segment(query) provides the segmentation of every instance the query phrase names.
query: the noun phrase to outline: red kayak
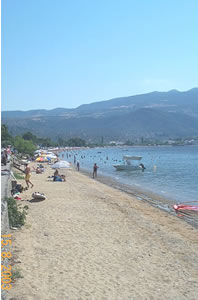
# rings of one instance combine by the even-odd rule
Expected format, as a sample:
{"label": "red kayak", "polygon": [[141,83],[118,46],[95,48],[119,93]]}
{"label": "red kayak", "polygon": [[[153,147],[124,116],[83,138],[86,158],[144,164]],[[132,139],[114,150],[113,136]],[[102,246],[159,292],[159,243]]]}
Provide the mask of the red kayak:
{"label": "red kayak", "polygon": [[198,205],[186,205],[178,204],[180,205],[175,204],[174,206],[173,204],[173,207],[176,211],[185,210],[198,211]]}

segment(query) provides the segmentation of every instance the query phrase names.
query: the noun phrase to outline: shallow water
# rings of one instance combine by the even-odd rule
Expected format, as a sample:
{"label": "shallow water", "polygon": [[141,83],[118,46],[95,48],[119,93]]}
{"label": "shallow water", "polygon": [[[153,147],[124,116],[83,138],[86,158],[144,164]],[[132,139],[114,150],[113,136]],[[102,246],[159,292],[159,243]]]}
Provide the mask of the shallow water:
{"label": "shallow water", "polygon": [[[109,176],[121,183],[123,183],[160,195],[173,201],[173,202],[198,201],[198,146],[184,146],[180,147],[160,146],[156,147],[124,147],[98,148],[74,151],[61,153],[60,157],[74,163],[74,154],[80,163],[81,168],[92,171],[93,164],[96,163],[99,167],[98,174]],[[133,171],[117,171],[112,165],[123,163],[122,159],[123,155],[128,155],[143,156],[141,161],[147,169],[143,172],[141,170]]]}

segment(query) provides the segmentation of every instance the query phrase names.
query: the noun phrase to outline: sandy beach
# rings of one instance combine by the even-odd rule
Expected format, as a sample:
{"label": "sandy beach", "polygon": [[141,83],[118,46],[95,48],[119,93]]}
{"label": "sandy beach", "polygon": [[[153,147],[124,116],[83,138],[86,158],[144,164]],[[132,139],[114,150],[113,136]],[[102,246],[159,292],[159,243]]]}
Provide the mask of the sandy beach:
{"label": "sandy beach", "polygon": [[[8,300],[82,300],[86,299],[107,300],[147,299],[181,300],[185,299],[194,300],[198,299],[198,230],[182,220],[141,201],[122,191],[113,188],[74,170],[64,170],[59,172],[66,175],[67,182],[54,182],[47,177],[53,174],[53,170],[48,166],[43,174],[37,174],[33,173],[31,179],[34,184],[33,188],[22,193],[20,204],[29,206],[26,224],[21,230],[12,231],[12,251],[15,263],[13,269],[18,268],[23,277],[16,280],[8,294]],[[47,197],[46,201],[37,202],[31,201],[32,192],[43,192]],[[21,183],[25,186],[24,180],[20,180]]]}

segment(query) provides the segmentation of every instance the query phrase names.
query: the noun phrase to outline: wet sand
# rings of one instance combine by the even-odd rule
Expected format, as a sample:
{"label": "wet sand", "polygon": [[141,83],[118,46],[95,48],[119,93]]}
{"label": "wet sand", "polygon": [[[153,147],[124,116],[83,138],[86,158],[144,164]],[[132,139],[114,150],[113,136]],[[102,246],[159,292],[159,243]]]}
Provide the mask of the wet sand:
{"label": "wet sand", "polygon": [[[165,211],[166,211],[175,216],[179,216],[181,220],[187,222],[193,226],[197,228],[198,228],[198,212],[189,211],[176,213],[173,207],[173,206],[176,202],[171,199],[144,189],[131,185],[122,183],[113,178],[109,176],[104,176],[99,175],[97,179],[97,181],[124,192],[134,197],[138,200],[144,202],[146,202],[153,206]],[[91,172],[85,169],[81,169],[81,172],[87,176],[91,177]]]}
{"label": "wet sand", "polygon": [[[46,171],[42,174],[32,174],[31,180],[34,184],[34,188],[24,192],[20,204],[29,206],[26,224],[21,230],[13,231],[13,238],[12,251],[15,261],[13,268],[18,268],[23,277],[16,280],[8,294],[8,299],[25,300],[33,299],[37,300],[94,299],[118,299],[122,300],[129,299],[185,299],[196,300],[198,293],[198,230],[177,217],[154,207],[118,189],[113,188],[74,170],[61,171],[67,178],[67,182],[54,182],[47,177],[54,172],[48,166]],[[35,191],[43,192],[47,197],[46,201],[36,202],[32,201],[31,193]]]}

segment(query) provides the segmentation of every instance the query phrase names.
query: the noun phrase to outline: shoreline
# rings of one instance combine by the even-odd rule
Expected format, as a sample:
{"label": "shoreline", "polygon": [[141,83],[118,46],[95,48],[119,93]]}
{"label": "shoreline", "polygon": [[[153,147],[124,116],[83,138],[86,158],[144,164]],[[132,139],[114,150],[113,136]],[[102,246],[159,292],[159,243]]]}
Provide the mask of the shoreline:
{"label": "shoreline", "polygon": [[[53,182],[50,177],[54,172],[48,164],[43,174],[32,173],[31,179],[35,188],[30,188],[22,193],[18,204],[22,206],[28,205],[28,213],[26,223],[20,230],[12,230],[12,252],[14,260],[13,270],[18,268],[22,277],[14,282],[13,287],[8,293],[8,300],[14,299],[18,300],[83,299],[89,300],[128,299],[159,299],[168,300],[173,299],[188,300],[196,300],[198,291],[198,258],[197,229],[168,213],[158,209],[145,202],[143,204],[135,197],[92,178],[74,169],[61,169],[60,173],[66,175],[66,182]],[[47,198],[43,201],[32,201],[32,194],[35,190],[45,194]],[[24,180],[18,182],[25,186]],[[35,162],[30,164],[35,166]]]}
{"label": "shoreline", "polygon": [[[68,154],[63,151],[62,154],[62,159],[69,160],[73,165],[74,161],[74,156],[76,156],[76,160],[79,160],[81,167],[86,169],[91,170],[94,162],[96,162],[100,168],[99,170],[99,174],[113,178],[118,182],[132,186],[134,190],[138,190],[140,188],[145,193],[155,194],[159,197],[166,199],[167,198],[170,203],[174,204],[178,203],[198,201],[197,192],[196,194],[197,186],[196,179],[197,175],[195,170],[196,170],[197,163],[193,169],[193,159],[196,159],[196,154],[197,146],[189,147],[191,146],[185,147],[180,151],[172,149],[170,146],[158,147],[151,147],[152,149],[148,150],[150,147],[138,147],[138,151],[132,149],[133,147],[128,146],[128,151],[126,147],[117,147],[118,151],[112,147],[110,149],[106,149],[101,148],[79,152],[77,151],[72,151]],[[114,164],[122,163],[120,158],[126,154],[137,154],[142,156],[142,160],[146,168],[145,172],[139,175],[125,172],[118,172],[113,168]],[[186,164],[180,164],[183,159]],[[173,159],[175,155],[179,159]],[[165,199],[163,202],[167,202]],[[188,159],[188,154],[189,156],[189,162]]]}
{"label": "shoreline", "polygon": [[50,148],[47,150],[54,152],[61,153],[59,152],[72,151],[76,151],[90,149],[97,149],[120,148],[140,148],[163,147],[173,147],[178,146],[197,147],[198,145],[198,144],[194,144],[174,145],[165,145],[161,144],[163,145],[118,145],[114,146],[110,145],[100,146],[89,147],[91,146],[73,147],[65,147],[57,149]]}
{"label": "shoreline", "polygon": [[[138,188],[128,184],[122,183],[118,181],[114,178],[110,176],[106,175],[101,175],[99,174],[95,180],[96,180],[110,187],[114,188],[123,192],[130,195],[131,196],[136,198],[137,200],[145,202],[157,208],[177,217],[177,214],[174,209],[172,205],[176,203],[171,199],[144,189]],[[192,214],[187,213],[183,215],[183,218],[180,217],[181,221],[182,219],[190,224],[196,228],[198,228],[198,213],[197,215],[192,213]],[[88,177],[91,177],[92,173],[88,169],[82,168],[81,167],[80,172]],[[76,166],[73,166],[74,170],[76,170]]]}

